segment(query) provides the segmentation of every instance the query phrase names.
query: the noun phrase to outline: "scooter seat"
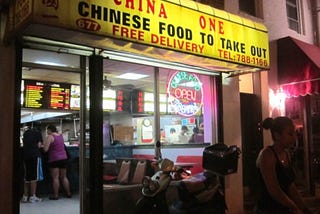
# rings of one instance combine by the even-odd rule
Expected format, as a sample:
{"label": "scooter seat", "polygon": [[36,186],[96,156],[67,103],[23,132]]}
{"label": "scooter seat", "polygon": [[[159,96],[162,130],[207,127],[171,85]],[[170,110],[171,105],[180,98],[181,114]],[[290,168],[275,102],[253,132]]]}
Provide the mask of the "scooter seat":
{"label": "scooter seat", "polygon": [[180,181],[180,186],[185,188],[189,193],[194,193],[202,191],[205,189],[209,189],[214,187],[215,186],[219,183],[218,177],[215,175],[210,173],[204,172],[202,172],[188,178],[184,179]]}

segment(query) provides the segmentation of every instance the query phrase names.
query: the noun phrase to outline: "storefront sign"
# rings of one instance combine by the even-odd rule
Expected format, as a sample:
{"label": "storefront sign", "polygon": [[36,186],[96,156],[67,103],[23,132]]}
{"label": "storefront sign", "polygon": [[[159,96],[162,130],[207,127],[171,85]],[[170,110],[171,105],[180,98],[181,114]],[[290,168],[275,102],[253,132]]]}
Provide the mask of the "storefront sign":
{"label": "storefront sign", "polygon": [[192,116],[198,113],[201,109],[203,102],[203,97],[202,84],[198,78],[196,74],[180,71],[178,71],[172,75],[169,81],[167,91],[169,104],[171,105],[170,108],[173,108],[174,112],[184,116]]}
{"label": "storefront sign", "polygon": [[16,28],[28,19],[28,18],[32,13],[32,0],[17,0],[15,4],[16,4],[14,12],[15,13],[14,20],[14,24]]}
{"label": "storefront sign", "polygon": [[34,18],[33,22],[43,24],[79,30],[101,35],[140,43],[182,52],[221,60],[246,65],[263,68],[269,68],[269,59],[268,38],[266,29],[263,25],[225,12],[217,9],[191,1],[186,1],[181,5],[170,2],[158,0],[85,0],[81,1],[77,0],[70,0],[66,1],[58,0],[46,0],[42,1],[34,1]]}

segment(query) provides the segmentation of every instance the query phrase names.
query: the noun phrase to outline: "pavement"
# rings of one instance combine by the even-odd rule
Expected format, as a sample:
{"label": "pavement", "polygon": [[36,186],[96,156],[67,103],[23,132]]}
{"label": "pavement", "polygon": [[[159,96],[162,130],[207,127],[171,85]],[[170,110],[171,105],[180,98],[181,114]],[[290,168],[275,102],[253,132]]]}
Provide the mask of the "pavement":
{"label": "pavement", "polygon": [[[300,191],[303,199],[309,209],[315,214],[320,214],[320,195],[315,196],[309,195],[311,194],[304,192],[306,191]],[[244,213],[247,214],[253,214],[253,210],[255,203],[255,199],[253,195],[247,194],[244,199]]]}

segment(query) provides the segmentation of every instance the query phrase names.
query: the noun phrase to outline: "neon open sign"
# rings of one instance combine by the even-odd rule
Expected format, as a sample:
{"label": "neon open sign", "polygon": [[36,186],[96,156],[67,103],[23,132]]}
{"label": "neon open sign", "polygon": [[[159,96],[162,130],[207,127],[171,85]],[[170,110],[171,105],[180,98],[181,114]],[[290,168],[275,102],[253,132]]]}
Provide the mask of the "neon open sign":
{"label": "neon open sign", "polygon": [[167,88],[168,98],[171,110],[181,115],[186,116],[192,116],[198,113],[202,107],[203,101],[203,93],[202,84],[196,74],[186,72],[182,71],[176,71],[171,77]]}

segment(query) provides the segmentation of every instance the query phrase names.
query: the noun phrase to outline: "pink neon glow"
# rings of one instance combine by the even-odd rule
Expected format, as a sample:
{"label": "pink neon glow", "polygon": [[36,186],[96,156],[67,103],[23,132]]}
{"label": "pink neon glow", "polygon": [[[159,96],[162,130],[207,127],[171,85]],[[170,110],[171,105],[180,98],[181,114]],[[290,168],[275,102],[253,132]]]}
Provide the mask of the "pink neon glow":
{"label": "pink neon glow", "polygon": [[167,89],[168,99],[171,108],[173,108],[176,113],[180,115],[189,117],[195,115],[200,111],[203,104],[203,89],[202,84],[196,74],[187,72],[177,71],[170,78]]}

